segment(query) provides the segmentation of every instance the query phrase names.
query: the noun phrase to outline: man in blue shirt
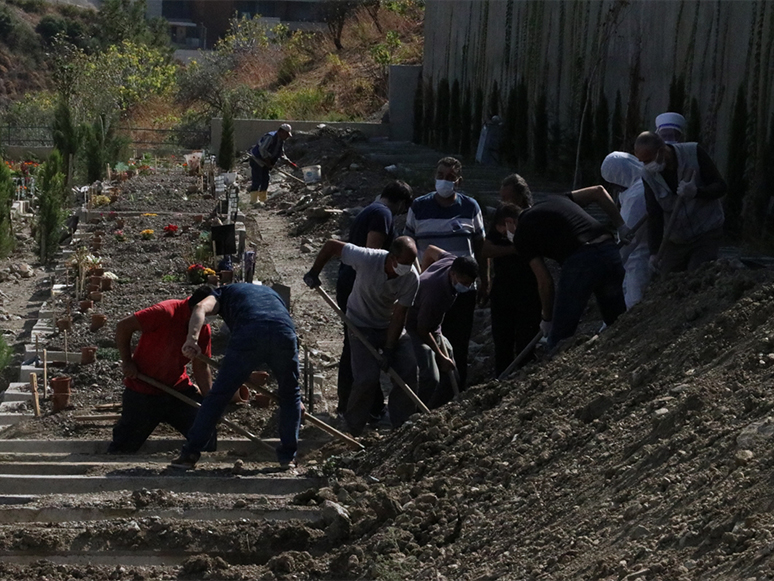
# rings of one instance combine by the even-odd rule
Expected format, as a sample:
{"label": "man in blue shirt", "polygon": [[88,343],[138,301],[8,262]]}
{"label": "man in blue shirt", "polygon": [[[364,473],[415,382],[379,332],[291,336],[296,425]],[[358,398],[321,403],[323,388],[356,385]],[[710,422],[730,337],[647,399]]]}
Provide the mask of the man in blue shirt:
{"label": "man in blue shirt", "polygon": [[180,455],[171,465],[176,468],[193,469],[202,451],[214,432],[217,423],[235,392],[262,365],[268,366],[278,383],[280,445],[276,448],[280,465],[289,466],[296,454],[301,411],[297,338],[294,326],[284,302],[275,291],[266,286],[239,283],[217,288],[206,286],[201,287],[191,296],[195,300],[202,297],[193,308],[189,322],[188,337],[182,348],[183,355],[192,359],[202,353],[197,341],[206,316],[219,314],[231,332],[222,364],[215,381],[203,401]]}
{"label": "man in blue shirt", "polygon": [[[436,190],[414,200],[408,214],[404,234],[415,238],[420,256],[431,244],[456,256],[473,256],[480,267],[480,272],[484,272],[481,253],[484,237],[483,217],[478,203],[472,198],[456,190],[461,182],[461,163],[453,157],[445,157],[438,162],[435,177]],[[446,314],[442,329],[443,334],[452,345],[460,377],[460,389],[464,389],[467,379],[468,346],[472,330],[474,312],[476,304],[476,293],[464,293]],[[484,300],[487,294],[486,281],[480,280],[478,290],[479,299]]]}
{"label": "man in blue shirt", "polygon": [[[406,183],[395,179],[386,186],[378,199],[362,210],[356,217],[351,226],[349,234],[349,243],[361,247],[388,250],[395,236],[393,225],[393,216],[406,212],[412,201],[412,188]],[[344,343],[339,363],[337,391],[338,395],[338,411],[340,415],[345,413],[353,381],[349,338],[345,328]],[[336,290],[336,300],[343,313],[347,313],[347,301],[353,289],[356,273],[353,267],[342,262],[339,268]],[[384,413],[384,399],[377,394],[371,413],[372,421],[378,421]]]}
{"label": "man in blue shirt", "polygon": [[251,201],[254,205],[258,200],[265,201],[267,196],[267,191],[269,183],[270,171],[279,159],[285,157],[284,150],[284,142],[292,136],[290,124],[284,123],[275,131],[267,133],[261,137],[255,145],[251,148],[249,162],[251,169]]}

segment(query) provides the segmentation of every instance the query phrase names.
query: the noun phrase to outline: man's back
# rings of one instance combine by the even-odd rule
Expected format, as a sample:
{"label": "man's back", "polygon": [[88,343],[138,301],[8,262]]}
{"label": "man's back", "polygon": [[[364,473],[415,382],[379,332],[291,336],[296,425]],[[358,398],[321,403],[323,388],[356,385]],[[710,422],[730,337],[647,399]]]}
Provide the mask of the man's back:
{"label": "man's back", "polygon": [[219,306],[218,314],[224,319],[232,334],[232,338],[238,336],[240,332],[246,333],[250,336],[263,326],[268,329],[278,325],[293,327],[293,323],[285,304],[277,293],[268,286],[243,283],[238,283],[217,288],[213,290],[213,295],[218,300]]}

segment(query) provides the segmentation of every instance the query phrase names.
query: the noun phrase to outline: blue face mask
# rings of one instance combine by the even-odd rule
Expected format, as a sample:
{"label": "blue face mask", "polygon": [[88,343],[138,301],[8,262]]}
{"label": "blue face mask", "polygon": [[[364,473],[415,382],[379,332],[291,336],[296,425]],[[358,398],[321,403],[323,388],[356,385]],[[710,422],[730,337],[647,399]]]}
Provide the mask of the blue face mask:
{"label": "blue face mask", "polygon": [[470,291],[474,289],[472,288],[476,285],[472,284],[469,286],[464,285],[459,282],[454,283],[454,288],[457,293],[465,293]]}

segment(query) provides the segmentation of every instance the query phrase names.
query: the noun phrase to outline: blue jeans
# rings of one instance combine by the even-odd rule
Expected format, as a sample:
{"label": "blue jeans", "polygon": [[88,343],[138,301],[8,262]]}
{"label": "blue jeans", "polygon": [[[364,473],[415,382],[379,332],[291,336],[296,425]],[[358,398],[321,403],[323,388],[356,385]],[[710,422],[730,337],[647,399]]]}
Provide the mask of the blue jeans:
{"label": "blue jeans", "polygon": [[235,341],[233,335],[228,345],[219,371],[211,389],[204,399],[195,421],[187,436],[187,442],[182,449],[184,454],[198,455],[204,448],[214,432],[216,424],[236,391],[250,377],[251,373],[266,364],[278,382],[279,414],[279,430],[280,444],[277,450],[279,463],[289,463],[296,455],[301,413],[297,340],[293,329],[280,326],[268,332],[257,333],[248,341]]}
{"label": "blue jeans", "polygon": [[567,258],[562,265],[559,283],[554,303],[552,329],[548,339],[549,347],[554,347],[562,340],[574,334],[590,297],[594,294],[605,323],[610,326],[626,309],[622,286],[625,273],[617,246],[612,240],[597,244],[584,245]]}

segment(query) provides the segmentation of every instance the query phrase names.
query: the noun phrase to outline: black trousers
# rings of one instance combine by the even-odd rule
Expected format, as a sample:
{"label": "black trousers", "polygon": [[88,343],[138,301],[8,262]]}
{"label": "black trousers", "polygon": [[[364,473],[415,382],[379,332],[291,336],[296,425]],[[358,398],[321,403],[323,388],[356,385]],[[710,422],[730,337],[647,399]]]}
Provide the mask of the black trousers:
{"label": "black trousers", "polygon": [[[165,393],[157,395],[140,393],[129,389],[125,389],[122,398],[122,412],[121,417],[113,429],[113,439],[108,449],[108,453],[115,454],[137,452],[158,425],[163,422],[169,424],[185,437],[196,419],[198,409],[187,404]],[[180,393],[200,403],[202,398],[198,394],[195,388],[191,388]],[[211,438],[204,451],[214,451],[216,447],[216,434]]]}
{"label": "black trousers", "polygon": [[459,389],[464,390],[467,384],[467,367],[469,346],[477,298],[477,292],[471,291],[458,294],[452,307],[446,312],[442,326],[442,333],[452,346],[456,365],[459,375]]}
{"label": "black trousers", "polygon": [[[515,355],[521,352],[538,333],[541,320],[541,306],[537,288],[518,284],[510,285],[498,284],[495,279],[490,294],[491,326],[495,355],[495,377],[499,376],[510,364],[514,359]],[[522,365],[534,359],[534,353],[525,359]]]}

